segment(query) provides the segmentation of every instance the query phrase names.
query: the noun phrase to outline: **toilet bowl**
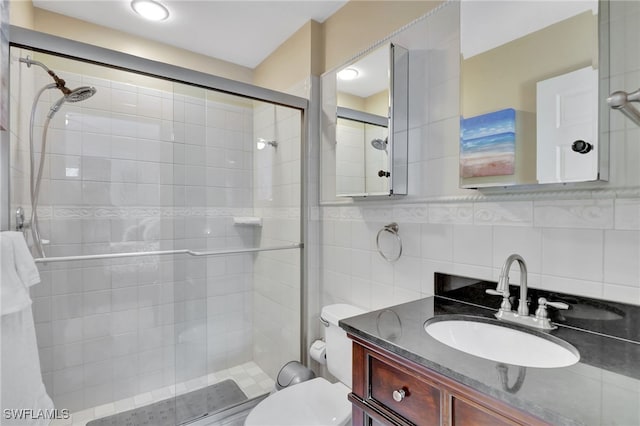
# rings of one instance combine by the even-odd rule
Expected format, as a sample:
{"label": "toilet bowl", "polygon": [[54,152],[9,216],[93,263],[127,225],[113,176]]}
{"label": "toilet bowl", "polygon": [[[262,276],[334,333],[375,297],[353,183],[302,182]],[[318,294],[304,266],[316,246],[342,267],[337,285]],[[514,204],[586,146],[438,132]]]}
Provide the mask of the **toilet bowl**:
{"label": "toilet bowl", "polygon": [[347,398],[350,391],[352,376],[351,342],[346,334],[338,325],[339,320],[366,312],[354,306],[343,304],[327,305],[322,309],[321,318],[324,324],[329,324],[325,329],[327,364],[330,373],[340,381],[333,384],[324,378],[316,378],[284,389],[274,393],[263,400],[252,410],[245,421],[245,426],[338,426],[349,425],[351,418],[351,405]]}
{"label": "toilet bowl", "polygon": [[245,426],[326,426],[331,425],[340,426],[349,424],[351,416],[351,406],[346,397],[351,390],[339,382],[332,384],[323,378],[316,378],[311,380],[286,388],[271,395],[255,407],[250,413],[245,422]]}

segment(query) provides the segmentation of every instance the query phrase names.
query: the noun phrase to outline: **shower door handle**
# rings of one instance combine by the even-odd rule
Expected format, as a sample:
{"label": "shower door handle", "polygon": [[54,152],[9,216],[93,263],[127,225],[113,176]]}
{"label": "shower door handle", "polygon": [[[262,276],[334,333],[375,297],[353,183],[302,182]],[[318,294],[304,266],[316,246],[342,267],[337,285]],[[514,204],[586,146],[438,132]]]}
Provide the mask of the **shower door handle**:
{"label": "shower door handle", "polygon": [[378,175],[380,177],[390,177],[390,172],[382,170],[379,170]]}

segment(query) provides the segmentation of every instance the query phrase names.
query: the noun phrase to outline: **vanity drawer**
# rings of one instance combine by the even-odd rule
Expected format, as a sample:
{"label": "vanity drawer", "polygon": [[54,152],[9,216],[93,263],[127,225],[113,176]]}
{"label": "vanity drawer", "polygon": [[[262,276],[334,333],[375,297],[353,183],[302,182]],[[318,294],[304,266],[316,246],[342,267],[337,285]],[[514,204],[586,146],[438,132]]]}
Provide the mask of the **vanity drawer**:
{"label": "vanity drawer", "polygon": [[374,357],[369,354],[368,372],[369,392],[368,398],[371,403],[376,403],[398,415],[414,424],[440,425],[441,421],[441,411],[440,406],[441,392],[436,385],[415,374],[412,374],[402,366],[397,364],[390,360]]}

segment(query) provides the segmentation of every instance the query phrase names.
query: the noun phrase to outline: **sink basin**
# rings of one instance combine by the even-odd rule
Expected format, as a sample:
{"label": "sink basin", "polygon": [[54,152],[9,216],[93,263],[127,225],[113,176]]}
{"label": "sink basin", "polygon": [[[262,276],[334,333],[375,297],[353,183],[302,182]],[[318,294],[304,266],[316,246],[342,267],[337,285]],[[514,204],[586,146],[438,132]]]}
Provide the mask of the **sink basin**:
{"label": "sink basin", "polygon": [[564,341],[553,336],[541,332],[525,330],[505,324],[493,319],[460,315],[447,315],[429,319],[424,325],[425,331],[431,336],[445,345],[475,356],[498,362],[527,367],[552,368],[569,366],[578,362],[580,358],[579,353],[576,348]]}

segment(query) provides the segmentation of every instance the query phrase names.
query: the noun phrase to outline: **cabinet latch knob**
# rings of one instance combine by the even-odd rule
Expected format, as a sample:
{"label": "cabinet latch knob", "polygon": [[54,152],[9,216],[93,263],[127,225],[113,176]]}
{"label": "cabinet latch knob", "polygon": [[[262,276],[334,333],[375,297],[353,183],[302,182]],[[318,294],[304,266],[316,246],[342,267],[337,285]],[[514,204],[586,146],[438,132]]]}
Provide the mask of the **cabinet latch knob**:
{"label": "cabinet latch knob", "polygon": [[394,390],[392,395],[394,400],[397,402],[401,402],[405,397],[406,394],[403,388],[399,390]]}

